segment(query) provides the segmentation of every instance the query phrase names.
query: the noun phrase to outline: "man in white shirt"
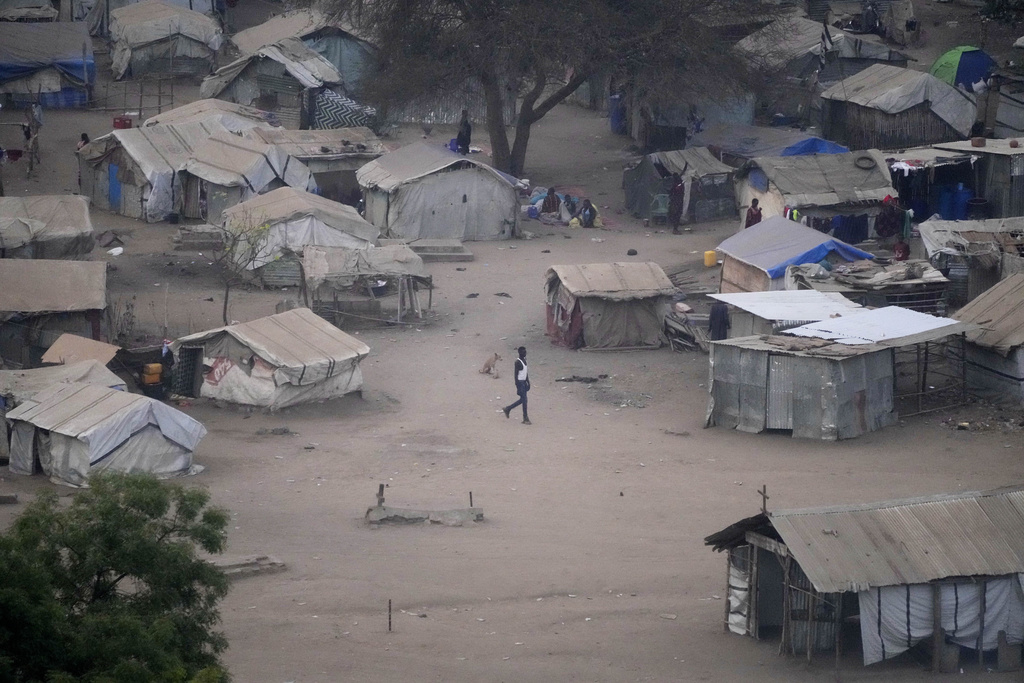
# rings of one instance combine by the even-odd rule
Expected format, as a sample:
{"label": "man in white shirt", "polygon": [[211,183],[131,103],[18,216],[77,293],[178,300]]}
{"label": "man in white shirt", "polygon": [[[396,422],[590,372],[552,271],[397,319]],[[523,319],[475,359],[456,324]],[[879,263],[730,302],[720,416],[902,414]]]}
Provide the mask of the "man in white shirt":
{"label": "man in white shirt", "polygon": [[522,405],[523,415],[523,424],[532,424],[528,418],[527,405],[527,395],[530,388],[530,384],[528,374],[528,367],[526,361],[526,348],[522,346],[518,348],[519,358],[515,361],[513,377],[515,382],[516,389],[519,399],[514,403],[502,409],[508,419],[510,416],[510,412],[517,406]]}

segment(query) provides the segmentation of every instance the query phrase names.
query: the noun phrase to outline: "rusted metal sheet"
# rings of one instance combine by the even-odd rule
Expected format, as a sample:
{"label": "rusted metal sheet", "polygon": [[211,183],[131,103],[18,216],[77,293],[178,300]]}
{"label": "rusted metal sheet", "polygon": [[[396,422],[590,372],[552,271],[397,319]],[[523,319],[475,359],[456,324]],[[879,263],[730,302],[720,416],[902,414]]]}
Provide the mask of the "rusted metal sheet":
{"label": "rusted metal sheet", "polygon": [[772,524],[816,589],[821,592],[857,591],[880,586],[926,583],[938,579],[961,576],[995,576],[1024,572],[1024,486],[1010,489],[894,501],[861,506],[850,506],[776,512],[771,514]]}

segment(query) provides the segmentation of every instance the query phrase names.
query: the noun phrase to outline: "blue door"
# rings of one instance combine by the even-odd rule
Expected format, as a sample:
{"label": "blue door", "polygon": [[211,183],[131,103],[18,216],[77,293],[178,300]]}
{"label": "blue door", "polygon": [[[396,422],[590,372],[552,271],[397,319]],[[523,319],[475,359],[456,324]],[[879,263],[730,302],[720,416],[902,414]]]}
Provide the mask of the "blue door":
{"label": "blue door", "polygon": [[121,208],[121,187],[118,178],[119,167],[114,164],[108,164],[108,195],[109,207],[111,211],[119,212]]}

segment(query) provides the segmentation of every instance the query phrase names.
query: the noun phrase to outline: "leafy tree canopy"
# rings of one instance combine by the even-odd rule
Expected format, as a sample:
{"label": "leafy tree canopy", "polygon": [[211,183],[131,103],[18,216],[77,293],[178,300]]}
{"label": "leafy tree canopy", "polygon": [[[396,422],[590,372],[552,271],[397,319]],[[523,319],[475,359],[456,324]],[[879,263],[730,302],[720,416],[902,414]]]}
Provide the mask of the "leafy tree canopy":
{"label": "leafy tree canopy", "polygon": [[0,681],[119,683],[163,682],[221,683],[228,680],[217,656],[228,646],[223,635],[214,630],[220,619],[216,603],[226,595],[229,584],[220,569],[196,556],[199,549],[218,554],[226,547],[227,511],[208,506],[209,494],[202,490],[163,483],[150,476],[104,474],[91,476],[89,489],[76,493],[69,505],[63,505],[53,491],[43,492],[0,538],[0,676]]}
{"label": "leafy tree canopy", "polygon": [[[402,102],[475,83],[482,87],[487,106],[487,126],[496,167],[517,175],[523,172],[531,126],[595,74],[616,72],[637,92],[676,96],[726,94],[743,79],[744,67],[714,29],[721,25],[772,17],[777,7],[771,0],[565,0],[559,3],[536,0],[324,0],[328,12],[346,18],[365,31],[378,48],[378,71],[365,95],[378,102]],[[511,144],[502,105],[509,92],[520,98],[519,112]]]}

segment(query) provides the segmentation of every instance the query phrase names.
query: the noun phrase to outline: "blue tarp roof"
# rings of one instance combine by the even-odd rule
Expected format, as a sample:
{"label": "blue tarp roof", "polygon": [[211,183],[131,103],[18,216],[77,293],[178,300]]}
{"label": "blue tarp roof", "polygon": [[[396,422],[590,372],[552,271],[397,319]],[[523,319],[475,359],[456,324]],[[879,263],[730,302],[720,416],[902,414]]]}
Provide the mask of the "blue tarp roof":
{"label": "blue tarp roof", "polygon": [[36,72],[53,67],[71,79],[80,83],[85,75],[89,83],[95,82],[95,65],[91,41],[85,22],[44,22],[36,23],[0,22],[0,83],[26,77]]}
{"label": "blue tarp roof", "polygon": [[737,125],[718,125],[709,128],[697,134],[687,143],[687,147],[707,146],[733,156],[749,159],[756,157],[773,156],[789,156],[811,154],[829,154],[849,152],[847,148],[798,130],[789,128],[777,128]]}
{"label": "blue tarp roof", "polygon": [[718,248],[722,253],[763,270],[773,279],[784,276],[786,266],[820,262],[833,251],[847,261],[874,259],[873,255],[818,231],[780,216],[773,216],[722,241]]}

